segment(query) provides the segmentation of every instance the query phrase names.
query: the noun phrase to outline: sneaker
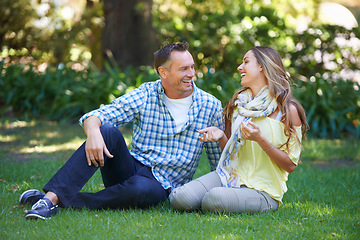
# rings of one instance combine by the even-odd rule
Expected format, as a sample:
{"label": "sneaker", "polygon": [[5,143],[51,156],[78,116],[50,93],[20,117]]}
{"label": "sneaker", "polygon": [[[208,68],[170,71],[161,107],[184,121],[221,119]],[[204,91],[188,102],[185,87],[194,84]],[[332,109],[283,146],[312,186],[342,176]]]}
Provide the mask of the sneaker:
{"label": "sneaker", "polygon": [[27,204],[31,204],[31,205],[35,204],[38,200],[42,199],[45,195],[45,193],[41,192],[40,191],[35,189],[30,189],[32,190],[28,190],[22,193],[19,199],[19,203],[24,205]]}
{"label": "sneaker", "polygon": [[43,198],[41,199],[33,205],[32,209],[27,212],[25,216],[26,219],[39,219],[37,218],[46,219],[50,219],[51,217],[52,216],[56,214],[58,210],[58,205],[54,205],[48,198]]}

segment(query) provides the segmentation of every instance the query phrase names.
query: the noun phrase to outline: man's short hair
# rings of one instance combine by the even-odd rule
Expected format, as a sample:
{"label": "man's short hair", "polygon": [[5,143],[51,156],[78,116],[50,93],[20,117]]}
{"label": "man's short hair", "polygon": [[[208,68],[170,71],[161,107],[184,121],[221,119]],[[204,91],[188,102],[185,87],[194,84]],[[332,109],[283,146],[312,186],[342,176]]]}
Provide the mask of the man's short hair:
{"label": "man's short hair", "polygon": [[154,67],[159,75],[158,68],[161,66],[169,60],[171,60],[171,52],[174,51],[187,51],[189,47],[189,44],[186,42],[182,42],[178,43],[172,43],[165,46],[159,50],[154,53]]}

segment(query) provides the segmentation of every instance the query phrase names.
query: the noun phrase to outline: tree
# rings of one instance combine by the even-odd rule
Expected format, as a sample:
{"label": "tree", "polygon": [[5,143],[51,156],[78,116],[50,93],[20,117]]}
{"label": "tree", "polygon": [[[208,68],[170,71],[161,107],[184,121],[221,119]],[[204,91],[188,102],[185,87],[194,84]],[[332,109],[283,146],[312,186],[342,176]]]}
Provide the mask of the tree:
{"label": "tree", "polygon": [[32,26],[33,21],[37,16],[35,11],[32,7],[30,2],[25,0],[4,0],[1,2],[0,15],[0,48],[5,46],[9,49],[12,48],[16,50],[20,50],[23,48],[33,48],[33,42],[37,40],[38,34]]}
{"label": "tree", "polygon": [[152,26],[152,14],[151,10],[152,6],[152,0],[104,0],[104,7],[105,25],[102,37],[102,48],[104,59],[114,64],[114,60],[119,67],[123,68],[130,65],[134,66],[147,65],[152,64],[153,58],[153,53],[156,49],[156,36]]}

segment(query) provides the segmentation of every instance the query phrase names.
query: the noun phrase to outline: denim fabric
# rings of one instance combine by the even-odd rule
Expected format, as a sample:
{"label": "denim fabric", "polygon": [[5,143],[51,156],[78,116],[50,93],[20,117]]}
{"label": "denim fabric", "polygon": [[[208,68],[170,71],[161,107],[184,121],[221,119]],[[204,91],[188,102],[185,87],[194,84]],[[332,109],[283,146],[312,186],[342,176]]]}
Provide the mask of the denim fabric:
{"label": "denim fabric", "polygon": [[[164,201],[167,197],[168,193],[154,177],[150,168],[137,161],[129,152],[124,139],[120,131],[108,123],[101,126],[101,131],[107,148],[114,157],[109,159],[104,153],[105,163],[103,167],[88,166],[85,153],[85,143],[73,154],[65,164],[50,180],[43,189],[45,192],[50,191],[54,192],[59,198],[61,202],[59,205],[63,207],[86,208],[94,209],[115,208],[124,208],[133,207],[146,208]],[[91,193],[79,192],[87,182],[99,168],[100,169],[105,189],[95,193]]]}

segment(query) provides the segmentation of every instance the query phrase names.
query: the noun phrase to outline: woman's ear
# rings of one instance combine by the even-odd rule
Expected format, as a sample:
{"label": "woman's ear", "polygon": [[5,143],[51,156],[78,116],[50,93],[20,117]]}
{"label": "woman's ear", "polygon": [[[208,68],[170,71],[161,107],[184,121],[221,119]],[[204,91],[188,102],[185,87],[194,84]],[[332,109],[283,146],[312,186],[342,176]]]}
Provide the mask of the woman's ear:
{"label": "woman's ear", "polygon": [[259,64],[259,71],[262,72],[263,70],[262,66]]}
{"label": "woman's ear", "polygon": [[167,69],[162,66],[160,66],[159,68],[158,66],[158,71],[161,78],[166,78],[167,74]]}

